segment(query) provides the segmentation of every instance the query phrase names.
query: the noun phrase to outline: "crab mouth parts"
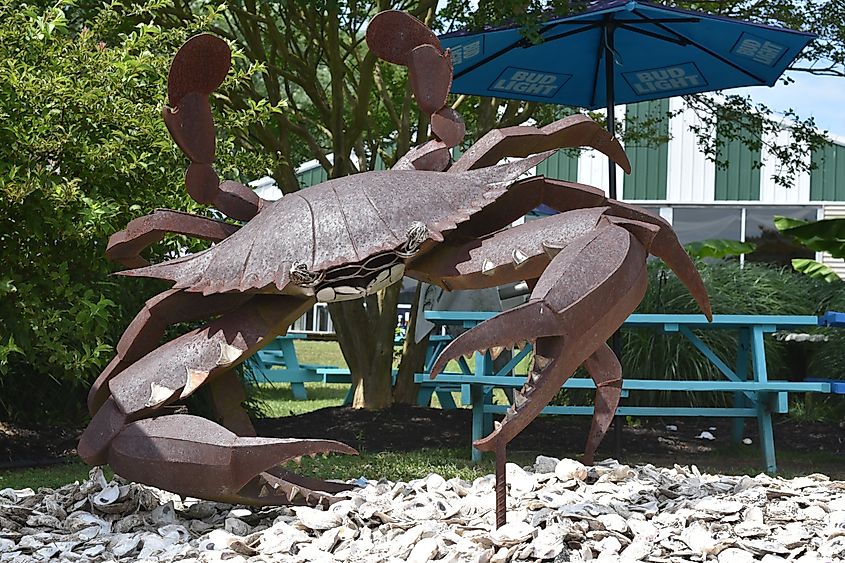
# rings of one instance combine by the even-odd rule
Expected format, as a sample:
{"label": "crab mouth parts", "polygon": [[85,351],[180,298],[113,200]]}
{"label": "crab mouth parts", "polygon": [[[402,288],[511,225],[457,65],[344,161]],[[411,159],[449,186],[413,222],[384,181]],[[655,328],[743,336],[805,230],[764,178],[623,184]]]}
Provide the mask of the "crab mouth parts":
{"label": "crab mouth parts", "polygon": [[392,251],[376,255],[361,263],[345,266],[328,271],[322,279],[315,284],[315,296],[319,302],[327,303],[357,299],[374,293],[402,279],[405,267],[402,256],[398,253]]}

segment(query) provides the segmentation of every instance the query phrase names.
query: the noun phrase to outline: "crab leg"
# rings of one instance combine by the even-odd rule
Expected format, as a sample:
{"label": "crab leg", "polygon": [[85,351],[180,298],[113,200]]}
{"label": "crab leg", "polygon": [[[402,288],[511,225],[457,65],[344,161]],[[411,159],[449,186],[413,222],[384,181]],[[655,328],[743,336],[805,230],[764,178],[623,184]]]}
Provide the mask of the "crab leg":
{"label": "crab leg", "polygon": [[432,140],[420,146],[413,148],[400,158],[392,168],[392,170],[414,170],[445,171],[449,166],[451,162],[451,156],[448,145],[439,140]]}
{"label": "crab leg", "polygon": [[[108,382],[111,395],[97,412],[80,440],[77,453],[87,462],[93,464],[111,463],[126,477],[152,485],[168,488],[192,481],[197,481],[187,489],[175,488],[181,492],[201,492],[207,498],[225,498],[214,494],[218,490],[230,501],[270,504],[295,500],[296,489],[288,488],[289,482],[262,472],[295,457],[324,452],[355,453],[347,446],[334,442],[307,440],[265,440],[257,438],[240,438],[214,423],[195,417],[161,417],[149,420],[140,420],[154,415],[168,404],[192,394],[200,385],[225,376],[267,342],[281,332],[313,305],[313,300],[284,296],[257,295],[235,310],[225,314],[205,327],[186,334],[150,352]],[[232,466],[227,470],[212,471],[206,474],[199,469],[205,464]],[[151,469],[166,466],[168,471]],[[133,452],[142,452],[136,459]]]}
{"label": "crab leg", "polygon": [[[688,289],[707,318],[713,318],[706,289],[694,264],[679,242],[671,226],[662,218],[637,207],[607,198],[601,190],[585,185],[539,177],[516,182],[492,204],[484,208],[469,222],[462,224],[455,233],[455,240],[479,237],[507,226],[517,218],[542,204],[547,205],[560,212],[581,210],[585,214],[590,208],[607,208],[606,215],[617,216],[617,220],[649,224],[659,229],[649,249],[650,253],[660,258],[671,268]],[[507,279],[498,283],[507,283]]]}
{"label": "crab leg", "polygon": [[174,323],[198,320],[226,312],[242,304],[253,296],[246,294],[217,294],[205,296],[180,290],[168,290],[148,300],[124,332],[116,347],[116,355],[93,384],[88,396],[88,408],[91,415],[95,414],[109,396],[108,382],[157,346],[164,335],[166,328]]}
{"label": "crab leg", "polygon": [[402,11],[386,10],[376,15],[369,23],[366,35],[366,41],[371,52],[383,60],[407,67],[409,71],[409,82],[420,109],[430,116],[432,133],[449,147],[458,146],[465,135],[465,125],[458,113],[446,104],[453,77],[453,68],[450,51],[443,50],[436,35],[418,19]]}
{"label": "crab leg", "polygon": [[566,117],[541,128],[526,126],[515,126],[492,130],[471,146],[450,169],[450,172],[458,172],[495,165],[504,157],[522,157],[552,149],[588,146],[597,150],[609,157],[628,173],[632,170],[623,148],[615,138],[602,127],[587,116],[578,114]]}
{"label": "crab leg", "polygon": [[207,419],[189,415],[171,415],[133,422],[117,435],[109,449],[108,461],[112,468],[124,478],[145,482],[186,495],[224,502],[263,505],[288,504],[326,504],[334,500],[323,492],[324,487],[337,493],[339,484],[295,477],[289,481],[267,472],[279,465],[303,456],[329,453],[356,454],[355,450],[341,443],[328,440],[269,439],[265,438],[239,437]]}
{"label": "crab leg", "polygon": [[232,53],[224,40],[209,34],[201,34],[190,39],[180,48],[171,65],[168,77],[168,99],[171,106],[163,108],[163,117],[170,134],[182,151],[191,161],[185,177],[186,187],[192,198],[203,204],[213,205],[228,216],[240,220],[248,220],[255,216],[268,202],[262,199],[249,188],[237,182],[229,181],[221,183],[212,166],[215,154],[215,129],[208,96],[224,81],[230,67]]}
{"label": "crab leg", "polygon": [[107,258],[128,267],[135,268],[149,265],[148,261],[140,256],[141,251],[162,240],[166,233],[182,234],[214,242],[218,242],[228,237],[240,228],[236,225],[183,212],[165,209],[158,209],[151,214],[134,219],[121,231],[115,233],[110,237],[105,254]]}
{"label": "crab leg", "polygon": [[585,366],[597,389],[595,399],[594,415],[592,420],[584,455],[582,459],[585,465],[593,465],[595,451],[605,435],[612,422],[621,397],[622,379],[622,368],[618,359],[610,347],[605,343],[596,350],[585,362]]}
{"label": "crab leg", "polygon": [[493,317],[456,338],[442,353],[431,370],[432,377],[436,376],[451,358],[499,346],[508,347],[520,340],[535,339],[542,358],[548,358],[548,365],[540,365],[540,372],[515,395],[515,404],[500,427],[474,445],[482,451],[493,451],[499,442],[508,443],[537,416],[576,369],[598,350],[636,307],[644,295],[647,283],[646,259],[647,251],[658,229],[649,225],[619,225],[604,217],[595,230],[580,237],[563,248],[553,259],[540,278],[527,303]]}

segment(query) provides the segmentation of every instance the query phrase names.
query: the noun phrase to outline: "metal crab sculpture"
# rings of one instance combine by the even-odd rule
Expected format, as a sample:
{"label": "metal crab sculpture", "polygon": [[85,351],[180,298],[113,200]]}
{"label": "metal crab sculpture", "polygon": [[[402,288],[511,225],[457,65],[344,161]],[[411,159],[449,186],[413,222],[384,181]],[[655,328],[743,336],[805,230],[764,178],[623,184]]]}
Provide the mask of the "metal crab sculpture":
{"label": "metal crab sculpture", "polygon": [[[450,289],[486,288],[525,279],[533,291],[523,306],[503,312],[454,339],[432,368],[434,378],[451,358],[531,340],[535,347],[534,366],[512,409],[492,433],[474,444],[483,451],[496,451],[499,477],[497,503],[504,519],[504,454],[506,445],[534,419],[581,363],[597,385],[596,410],[584,455],[589,461],[612,419],[620,397],[622,369],[606,342],[643,298],[647,283],[646,258],[649,253],[662,258],[688,287],[707,316],[711,315],[707,294],[696,270],[667,222],[639,208],[606,198],[600,190],[576,183],[523,175],[559,147],[588,146],[605,153],[630,173],[630,165],[620,144],[585,115],[568,117],[544,127],[511,127],[489,132],[453,163],[448,150],[462,140],[465,128],[458,114],[445,105],[452,79],[452,62],[432,32],[407,13],[388,11],[373,18],[366,36],[371,50],[382,59],[409,67],[411,87],[422,110],[430,114],[435,139],[407,153],[390,171],[368,172],[329,181],[269,203],[238,182],[220,181],[213,169],[216,136],[208,96],[223,82],[231,63],[227,43],[211,35],[195,36],[180,49],[171,66],[168,83],[169,107],[162,113],[172,137],[191,162],[185,178],[188,193],[200,203],[212,205],[230,217],[247,222],[242,226],[166,209],[135,220],[110,239],[106,256],[132,268],[122,274],[174,281],[173,287],[148,301],[120,339],[115,357],[93,385],[88,402],[93,419],[80,440],[78,454],[90,464],[110,464],[121,476],[183,494],[220,501],[254,504],[329,504],[346,485],[301,477],[280,467],[291,459],[328,452],[356,454],[349,446],[329,440],[257,438],[240,404],[245,396],[233,369],[282,332],[317,301],[328,302],[359,298],[409,277]],[[218,243],[205,251],[151,266],[139,254],[164,236],[165,231],[191,235]],[[200,417],[167,412],[202,385],[209,385],[222,426]],[[158,346],[168,324],[211,317],[210,324]],[[561,213],[514,227],[510,223],[542,203]],[[496,164],[505,157],[527,157],[508,164]]]}

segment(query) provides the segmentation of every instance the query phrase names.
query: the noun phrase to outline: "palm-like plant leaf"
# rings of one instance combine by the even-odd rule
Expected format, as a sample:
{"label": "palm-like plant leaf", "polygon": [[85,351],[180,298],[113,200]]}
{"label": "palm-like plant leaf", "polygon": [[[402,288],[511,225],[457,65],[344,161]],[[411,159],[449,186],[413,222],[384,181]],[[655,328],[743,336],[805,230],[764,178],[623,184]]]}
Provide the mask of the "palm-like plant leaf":
{"label": "palm-like plant leaf", "polygon": [[835,258],[845,258],[845,219],[841,218],[820,220],[821,221],[810,222],[778,216],[774,218],[775,226],[780,232],[793,238],[801,244],[813,250],[821,252],[827,252]]}

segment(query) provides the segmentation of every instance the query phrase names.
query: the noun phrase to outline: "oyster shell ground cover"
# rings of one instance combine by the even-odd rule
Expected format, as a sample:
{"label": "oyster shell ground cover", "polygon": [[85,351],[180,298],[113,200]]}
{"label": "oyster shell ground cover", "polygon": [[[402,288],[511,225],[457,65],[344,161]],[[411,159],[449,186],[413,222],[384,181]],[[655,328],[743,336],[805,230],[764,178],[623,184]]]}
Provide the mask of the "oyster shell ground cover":
{"label": "oyster shell ground cover", "polygon": [[541,561],[744,562],[748,561],[812,563],[845,560],[845,484],[818,473],[786,480],[765,475],[735,476],[702,473],[694,466],[657,467],[652,465],[628,466],[610,459],[587,468],[575,460],[539,456],[530,466],[508,465],[509,502],[508,525],[495,530],[493,475],[486,475],[470,481],[433,474],[406,482],[359,478],[355,489],[327,510],[298,507],[249,508],[189,499],[115,478],[108,482],[98,467],[85,480],[55,489],[0,489],[0,561],[247,561],[274,562],[337,561],[484,562]]}

